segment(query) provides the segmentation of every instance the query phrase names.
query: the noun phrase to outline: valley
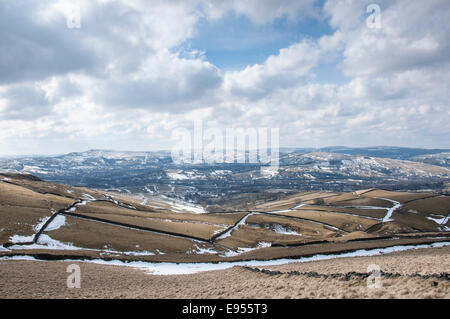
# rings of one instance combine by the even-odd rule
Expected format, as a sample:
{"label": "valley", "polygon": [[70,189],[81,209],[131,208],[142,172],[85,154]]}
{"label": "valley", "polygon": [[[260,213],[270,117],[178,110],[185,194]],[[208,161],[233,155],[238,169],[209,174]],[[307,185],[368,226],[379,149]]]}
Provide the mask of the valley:
{"label": "valley", "polygon": [[450,197],[437,193],[394,192],[375,189],[369,189],[350,192],[299,192],[274,201],[256,201],[248,205],[248,210],[237,209],[220,212],[209,212],[202,207],[178,201],[165,200],[157,196],[143,199],[134,195],[57,184],[43,181],[31,175],[2,173],[0,179],[1,257],[28,256],[44,260],[114,260],[126,262],[137,261],[162,263],[207,263],[249,261],[254,260],[267,261],[286,258],[295,259],[323,254],[339,254],[364,249],[381,249],[389,247],[428,244],[450,241]]}

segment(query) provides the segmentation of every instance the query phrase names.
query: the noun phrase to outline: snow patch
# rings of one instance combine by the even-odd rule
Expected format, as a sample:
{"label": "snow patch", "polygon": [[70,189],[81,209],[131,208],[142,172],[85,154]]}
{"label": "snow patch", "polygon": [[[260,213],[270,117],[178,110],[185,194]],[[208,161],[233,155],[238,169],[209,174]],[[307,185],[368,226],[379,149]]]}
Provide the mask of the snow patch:
{"label": "snow patch", "polygon": [[89,200],[94,200],[95,202],[96,198],[95,198],[89,194],[85,193],[83,195],[83,198],[85,198]]}
{"label": "snow patch", "polygon": [[449,215],[446,217],[445,217],[441,215],[433,215],[435,216],[442,217],[440,218],[426,217],[429,220],[433,221],[439,225],[445,231],[450,231],[450,227],[446,226],[450,218],[450,215]]}
{"label": "snow patch", "polygon": [[247,218],[253,215],[258,214],[256,213],[250,213],[246,215],[237,223],[237,224],[228,230],[228,231],[216,238],[218,240],[223,239],[229,237],[234,230],[237,229],[246,222]]}
{"label": "snow patch", "polygon": [[166,173],[170,179],[175,180],[184,180],[189,179],[189,177],[183,174],[177,173],[172,173],[166,172]]}
{"label": "snow patch", "polygon": [[[126,266],[145,270],[148,274],[157,275],[191,274],[200,272],[227,269],[236,266],[263,267],[287,264],[292,263],[334,259],[336,258],[357,257],[373,256],[382,255],[390,253],[417,249],[430,248],[434,248],[450,246],[450,242],[438,242],[438,243],[404,246],[397,246],[367,250],[359,250],[352,252],[340,254],[318,255],[296,259],[287,259],[289,258],[261,261],[252,260],[250,261],[228,262],[210,263],[155,263],[139,261],[127,262],[116,260],[107,261],[99,259],[91,260],[77,260],[77,262],[88,262],[97,264],[121,266]],[[6,256],[0,258],[0,260],[37,260],[36,258],[28,256]],[[72,262],[73,260],[67,259],[66,261]]]}
{"label": "snow patch", "polygon": [[10,237],[10,241],[13,243],[21,243],[32,242],[34,238],[34,235],[28,236],[14,235]]}
{"label": "snow patch", "polygon": [[283,227],[282,225],[278,224],[274,224],[272,229],[277,233],[287,235],[291,235],[302,236],[299,233],[287,227]]}
{"label": "snow patch", "polygon": [[76,247],[71,243],[66,244],[61,242],[57,240],[52,239],[50,236],[43,234],[38,238],[37,244],[43,246],[47,249],[69,250],[79,250],[83,248]]}
{"label": "snow patch", "polygon": [[181,202],[172,202],[174,203],[170,203],[172,207],[171,208],[177,212],[181,212],[185,211],[196,214],[203,214],[207,213],[202,206],[190,204],[191,203]]}
{"label": "snow patch", "polygon": [[193,251],[197,254],[217,254],[217,251],[213,250],[215,249],[209,248],[202,248],[197,246],[199,245],[195,245],[195,251]]}
{"label": "snow patch", "polygon": [[256,247],[242,248],[238,248],[235,250],[228,250],[228,251],[221,254],[220,256],[225,257],[232,257],[251,251],[263,248],[266,248],[271,247],[272,244],[268,242],[259,242],[257,246]]}
{"label": "snow patch", "polygon": [[379,198],[381,199],[389,201],[393,203],[394,205],[394,206],[388,209],[386,214],[382,220],[383,223],[390,222],[390,221],[394,221],[391,217],[395,210],[396,210],[402,206],[403,205],[398,202],[390,199],[384,198]]}
{"label": "snow patch", "polygon": [[57,215],[50,223],[46,228],[45,231],[51,231],[56,230],[65,225],[66,219],[67,218],[63,215]]}

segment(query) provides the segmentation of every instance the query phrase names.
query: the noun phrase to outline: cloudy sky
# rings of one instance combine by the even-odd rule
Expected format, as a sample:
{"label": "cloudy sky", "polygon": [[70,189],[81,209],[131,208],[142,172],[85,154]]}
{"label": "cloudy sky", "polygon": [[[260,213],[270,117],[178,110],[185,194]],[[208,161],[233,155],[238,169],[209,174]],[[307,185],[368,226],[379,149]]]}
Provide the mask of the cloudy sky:
{"label": "cloudy sky", "polygon": [[[147,150],[170,149],[175,142],[171,137],[176,128],[191,128],[195,119],[203,119],[205,127],[264,127],[280,129],[280,145],[286,147],[316,147],[336,145],[357,146],[385,145],[450,148],[450,2],[446,0],[353,0],[252,0],[206,1],[78,0],[80,21],[75,0],[0,0],[0,155],[25,154],[51,154],[92,149]],[[373,2],[381,9],[379,20],[375,11],[366,11]]]}

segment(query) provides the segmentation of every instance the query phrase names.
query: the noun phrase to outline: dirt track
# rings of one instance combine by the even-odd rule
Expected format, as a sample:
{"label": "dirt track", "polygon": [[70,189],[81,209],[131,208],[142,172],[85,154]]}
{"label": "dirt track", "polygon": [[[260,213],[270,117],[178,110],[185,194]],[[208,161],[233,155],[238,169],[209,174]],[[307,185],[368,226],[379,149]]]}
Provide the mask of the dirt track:
{"label": "dirt track", "polygon": [[[87,263],[78,263],[81,269],[81,288],[68,289],[66,285],[68,262],[8,261],[0,260],[0,298],[7,298],[450,298],[450,247],[414,250],[373,257],[356,257],[267,267],[272,273],[263,273],[241,267],[236,267],[226,270],[207,272],[189,275],[156,276],[147,274],[142,270],[125,267],[99,265]],[[365,273],[369,264],[378,264],[383,272],[396,275],[381,276],[381,288],[368,288],[366,279],[351,272]],[[304,273],[328,274],[327,278]],[[342,274],[342,276],[333,276],[333,274]]]}

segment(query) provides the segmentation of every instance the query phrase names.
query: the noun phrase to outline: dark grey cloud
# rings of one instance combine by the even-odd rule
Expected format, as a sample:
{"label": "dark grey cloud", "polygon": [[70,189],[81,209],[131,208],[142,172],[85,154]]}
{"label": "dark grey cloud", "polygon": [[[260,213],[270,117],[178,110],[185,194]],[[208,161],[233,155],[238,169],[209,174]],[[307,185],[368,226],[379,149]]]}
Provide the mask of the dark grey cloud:
{"label": "dark grey cloud", "polygon": [[219,72],[216,68],[209,64],[190,67],[188,60],[181,68],[178,74],[173,74],[169,77],[164,74],[159,74],[161,71],[160,67],[154,70],[150,68],[148,73],[157,73],[157,76],[150,78],[144,78],[135,80],[123,79],[117,79],[103,82],[101,87],[95,97],[103,105],[125,108],[141,108],[149,110],[175,113],[185,111],[194,108],[202,107],[203,105],[196,105],[192,103],[219,88],[222,82],[222,78]]}
{"label": "dark grey cloud", "polygon": [[54,75],[62,75],[70,72],[91,69],[100,61],[93,51],[83,45],[82,34],[79,29],[67,29],[66,20],[63,15],[53,17],[51,23],[41,20],[38,16],[39,11],[44,9],[50,2],[40,1],[14,0],[16,1],[0,1],[0,71],[0,84],[13,83],[28,81],[41,80]]}

